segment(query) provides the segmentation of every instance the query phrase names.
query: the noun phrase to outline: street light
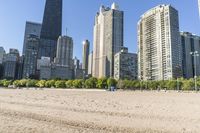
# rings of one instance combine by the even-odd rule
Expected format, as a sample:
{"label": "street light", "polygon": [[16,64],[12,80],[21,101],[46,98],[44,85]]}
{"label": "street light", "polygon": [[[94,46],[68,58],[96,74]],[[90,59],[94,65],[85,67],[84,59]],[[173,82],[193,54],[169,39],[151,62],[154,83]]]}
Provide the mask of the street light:
{"label": "street light", "polygon": [[197,86],[197,69],[196,71],[197,65],[196,67],[197,63],[197,58],[199,55],[198,51],[194,51],[196,52],[191,52],[189,53],[193,56],[194,64],[194,74],[195,86],[195,90],[198,91]]}

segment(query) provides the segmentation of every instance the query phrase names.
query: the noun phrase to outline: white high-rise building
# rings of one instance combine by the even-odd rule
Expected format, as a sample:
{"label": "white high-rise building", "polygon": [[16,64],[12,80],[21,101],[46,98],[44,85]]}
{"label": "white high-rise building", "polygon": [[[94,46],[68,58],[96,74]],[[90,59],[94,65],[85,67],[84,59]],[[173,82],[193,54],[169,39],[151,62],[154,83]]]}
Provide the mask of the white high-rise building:
{"label": "white high-rise building", "polygon": [[100,9],[95,18],[94,33],[94,40],[93,45],[94,43],[93,52],[93,72],[92,70],[93,77],[99,78],[104,77],[113,77],[114,75],[114,55],[120,51],[122,46],[123,46],[123,11],[119,11],[119,6],[117,6],[114,2],[111,7],[112,8],[101,6]]}
{"label": "white high-rise building", "polygon": [[71,68],[73,67],[73,39],[71,37],[65,36],[60,36],[58,39],[57,48],[57,52],[55,60],[55,63],[59,65],[64,66]]}
{"label": "white high-rise building", "polygon": [[160,5],[156,7],[152,9],[151,9],[141,16],[141,18],[139,22],[138,23],[138,48],[139,46],[138,53],[138,75],[139,79],[144,80],[168,80],[173,78],[182,77],[182,71],[181,67],[182,63],[180,38],[179,29],[179,24],[178,11],[170,5]]}
{"label": "white high-rise building", "polygon": [[93,63],[93,53],[92,51],[89,55],[88,66],[88,75],[92,75],[92,71]]}

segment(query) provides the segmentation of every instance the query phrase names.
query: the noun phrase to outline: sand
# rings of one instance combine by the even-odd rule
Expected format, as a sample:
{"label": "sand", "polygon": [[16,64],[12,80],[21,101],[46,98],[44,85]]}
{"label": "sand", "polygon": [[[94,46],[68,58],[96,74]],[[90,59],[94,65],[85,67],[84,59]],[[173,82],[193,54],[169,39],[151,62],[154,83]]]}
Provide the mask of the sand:
{"label": "sand", "polygon": [[124,133],[145,132],[149,133],[160,132],[178,132],[182,133],[194,132],[198,133],[200,130],[200,93],[189,93],[167,92],[151,92],[145,91],[125,92],[121,91],[117,92],[112,92],[92,90],[88,91],[84,90],[12,90],[0,89],[0,133],[119,133]]}

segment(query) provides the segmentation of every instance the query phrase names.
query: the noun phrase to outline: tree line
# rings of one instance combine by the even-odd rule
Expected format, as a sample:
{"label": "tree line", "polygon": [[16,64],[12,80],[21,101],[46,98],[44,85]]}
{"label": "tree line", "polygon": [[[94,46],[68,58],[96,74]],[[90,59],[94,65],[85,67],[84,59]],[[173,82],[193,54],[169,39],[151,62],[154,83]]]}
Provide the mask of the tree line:
{"label": "tree line", "polygon": [[[98,89],[107,89],[113,86],[119,89],[126,90],[164,90],[162,89],[169,90],[194,90],[195,86],[194,80],[192,79],[185,79],[181,78],[176,80],[158,81],[149,81],[129,80],[118,80],[118,81],[112,78],[102,78],[98,79],[93,77],[85,80],[81,79],[71,80],[58,80],[54,79],[50,80],[35,80],[31,79],[13,80],[9,80],[3,79],[5,80],[0,80],[0,87],[7,87],[12,86],[13,88],[28,87],[48,88],[61,88],[66,89],[71,88],[75,88]],[[198,89],[200,86],[200,78],[198,78],[197,83]]]}

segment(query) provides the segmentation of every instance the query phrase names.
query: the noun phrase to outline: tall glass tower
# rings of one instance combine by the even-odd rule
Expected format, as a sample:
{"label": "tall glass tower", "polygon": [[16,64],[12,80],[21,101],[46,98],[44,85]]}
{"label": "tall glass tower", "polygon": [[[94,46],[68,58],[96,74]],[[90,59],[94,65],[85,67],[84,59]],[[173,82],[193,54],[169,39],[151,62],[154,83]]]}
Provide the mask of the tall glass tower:
{"label": "tall glass tower", "polygon": [[50,57],[53,62],[54,57],[55,59],[56,53],[56,48],[57,40],[62,33],[62,0],[46,0],[46,2],[44,14],[42,26],[41,31],[40,40],[39,53],[38,58],[39,58],[43,57],[41,56]]}

